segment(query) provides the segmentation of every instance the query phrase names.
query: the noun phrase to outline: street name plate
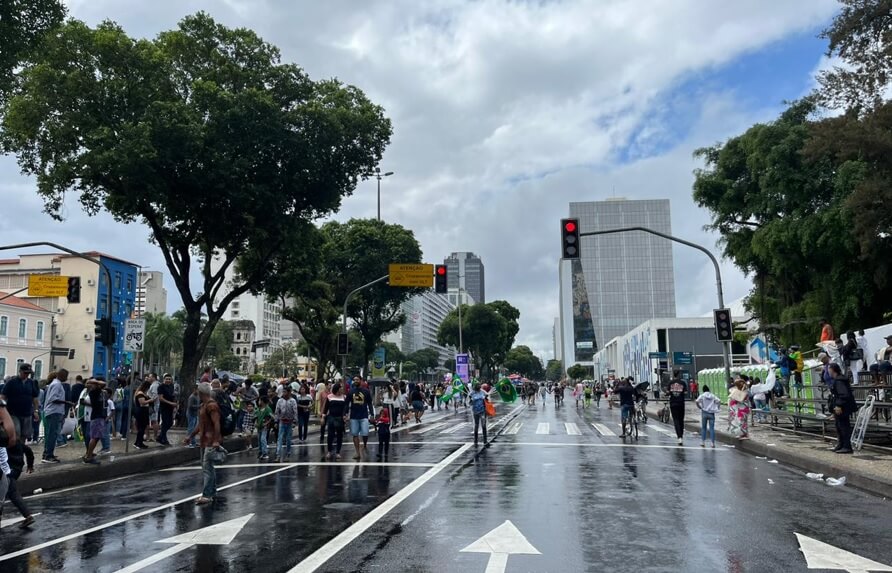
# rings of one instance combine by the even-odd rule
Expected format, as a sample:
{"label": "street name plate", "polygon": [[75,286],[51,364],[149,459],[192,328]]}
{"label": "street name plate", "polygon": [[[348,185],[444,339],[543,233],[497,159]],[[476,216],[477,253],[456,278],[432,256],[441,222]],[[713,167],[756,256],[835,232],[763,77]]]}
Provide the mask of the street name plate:
{"label": "street name plate", "polygon": [[650,352],[649,355],[649,359],[655,359],[664,360],[668,358],[668,352]]}
{"label": "street name plate", "polygon": [[434,265],[430,264],[409,264],[391,263],[389,266],[389,285],[401,287],[422,287],[429,288],[433,287],[434,279]]}
{"label": "street name plate", "polygon": [[46,275],[29,275],[28,280],[28,296],[41,297],[63,297],[68,295],[68,276]]}

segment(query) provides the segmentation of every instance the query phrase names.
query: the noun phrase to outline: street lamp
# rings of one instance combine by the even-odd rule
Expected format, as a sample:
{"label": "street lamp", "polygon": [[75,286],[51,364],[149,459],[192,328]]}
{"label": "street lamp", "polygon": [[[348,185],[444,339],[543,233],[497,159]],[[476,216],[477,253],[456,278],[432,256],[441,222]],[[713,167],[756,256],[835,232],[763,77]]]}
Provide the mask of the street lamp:
{"label": "street lamp", "polygon": [[382,174],[380,168],[376,166],[375,171],[376,172],[375,176],[377,180],[377,220],[380,221],[381,219],[381,182],[382,178],[394,175],[394,172],[390,171]]}

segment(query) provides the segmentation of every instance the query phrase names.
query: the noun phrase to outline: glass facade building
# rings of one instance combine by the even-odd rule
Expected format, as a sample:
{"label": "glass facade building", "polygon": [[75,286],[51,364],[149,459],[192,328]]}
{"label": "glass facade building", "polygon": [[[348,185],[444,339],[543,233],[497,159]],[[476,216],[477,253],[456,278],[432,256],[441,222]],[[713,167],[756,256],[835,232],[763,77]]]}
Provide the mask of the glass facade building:
{"label": "glass facade building", "polygon": [[485,281],[484,266],[480,257],[473,253],[467,252],[455,252],[445,259],[444,263],[447,267],[447,285],[450,290],[461,288],[469,294],[474,303],[485,303]]}

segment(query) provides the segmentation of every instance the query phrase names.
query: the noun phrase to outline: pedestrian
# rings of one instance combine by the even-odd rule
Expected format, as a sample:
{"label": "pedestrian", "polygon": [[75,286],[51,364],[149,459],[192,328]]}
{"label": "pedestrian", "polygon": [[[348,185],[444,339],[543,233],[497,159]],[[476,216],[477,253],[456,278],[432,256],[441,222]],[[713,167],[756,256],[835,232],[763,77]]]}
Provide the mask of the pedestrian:
{"label": "pedestrian", "polygon": [[591,384],[584,384],[584,398],[583,407],[585,408],[591,405],[593,394],[593,389]]}
{"label": "pedestrian", "polygon": [[313,405],[313,400],[309,393],[309,389],[307,385],[303,383],[300,387],[297,399],[298,413],[297,421],[298,425],[298,442],[302,444],[306,443],[311,412]]}
{"label": "pedestrian", "polygon": [[821,319],[819,322],[819,326],[821,327],[820,342],[832,342],[836,339],[833,328],[830,324],[826,319]]}
{"label": "pedestrian", "polygon": [[171,446],[168,437],[168,432],[173,425],[174,417],[176,411],[178,407],[173,384],[173,377],[169,374],[165,373],[163,376],[163,382],[157,387],[157,403],[159,407],[159,414],[161,422],[160,433],[158,437],[158,442],[163,446]]}
{"label": "pedestrian", "polygon": [[237,426],[244,428],[244,419],[246,416],[247,404],[250,404],[255,407],[259,396],[258,388],[253,387],[253,381],[249,379],[246,379],[243,384],[238,387],[234,395],[240,400],[240,412],[239,416],[241,423]]}
{"label": "pedestrian", "polygon": [[81,435],[85,448],[85,452],[89,448],[91,415],[92,409],[89,403],[89,399],[88,394],[89,390],[85,380],[85,384],[78,397],[76,414]]}
{"label": "pedestrian", "polygon": [[484,446],[488,446],[486,403],[489,393],[484,391],[480,382],[474,384],[473,390],[469,397],[470,402],[474,419],[474,442],[477,447],[479,438],[479,432],[482,426]]}
{"label": "pedestrian", "polygon": [[201,496],[196,500],[196,505],[204,505],[212,502],[217,495],[216,482],[216,471],[215,466],[219,459],[218,450],[222,441],[220,409],[213,395],[211,387],[206,383],[199,383],[198,392],[202,405],[200,409],[198,426],[184,439],[183,445],[187,445],[196,433],[200,436],[200,445],[202,452],[203,487]]}
{"label": "pedestrian", "polygon": [[322,416],[323,410],[323,402],[328,390],[327,386],[324,380],[320,379],[315,388],[314,397],[315,410],[314,411],[315,415]]}
{"label": "pedestrian", "polygon": [[159,402],[158,395],[160,384],[156,374],[152,371],[148,376],[150,384],[147,394],[151,402],[150,413],[150,422],[148,430],[148,437],[147,441],[153,442],[157,441],[159,428]]}
{"label": "pedestrian", "polygon": [[729,430],[741,439],[748,439],[748,420],[749,410],[748,393],[746,389],[744,380],[739,378],[734,381],[734,385],[729,393]]}
{"label": "pedestrian", "polygon": [[385,459],[389,456],[389,452],[391,433],[390,427],[391,423],[391,410],[387,407],[382,407],[379,411],[378,416],[375,420],[378,438],[378,445],[377,460],[382,459],[382,454]]}
{"label": "pedestrian", "polygon": [[598,381],[595,385],[593,389],[593,393],[595,400],[596,406],[600,409],[600,401],[604,392],[602,382]]}
{"label": "pedestrian", "polygon": [[325,404],[331,393],[331,385],[321,381],[319,386],[318,384],[315,398],[318,411],[318,415],[320,418],[320,444],[325,444],[326,433],[327,429],[327,424],[323,421],[325,409]]}
{"label": "pedestrian", "polygon": [[340,454],[342,446],[345,428],[345,420],[347,413],[347,403],[342,392],[342,387],[340,383],[335,383],[332,388],[332,392],[327,398],[323,415],[323,424],[327,425],[327,454],[326,459],[342,459]]}
{"label": "pedestrian", "polygon": [[[573,395],[575,402],[576,407],[579,408],[580,401],[585,401],[584,400],[584,386],[582,382],[578,382],[575,386],[574,390]],[[583,402],[583,407],[585,403]]]}
{"label": "pedestrian", "polygon": [[119,430],[121,441],[125,441],[128,436],[131,423],[130,421],[131,415],[131,390],[130,383],[125,381],[123,388],[121,389],[122,393],[121,416],[120,415]]}
{"label": "pedestrian", "polygon": [[346,398],[350,409],[350,429],[355,449],[355,454],[353,459],[359,461],[367,459],[366,451],[370,427],[370,422],[375,418],[371,392],[361,383],[354,387]]}
{"label": "pedestrian", "polygon": [[58,437],[61,433],[63,420],[68,410],[68,403],[65,396],[63,383],[67,381],[69,373],[66,369],[60,369],[46,389],[45,398],[44,416],[46,431],[42,463],[57,463],[61,461],[53,454],[58,444]]}
{"label": "pedestrian", "polygon": [[256,409],[254,403],[247,403],[244,407],[243,430],[243,434],[246,439],[246,449],[249,450],[252,448],[252,440],[256,425]]}
{"label": "pedestrian", "polygon": [[258,459],[265,462],[269,459],[268,452],[268,443],[269,427],[273,417],[273,413],[269,403],[269,396],[260,396],[258,403],[258,407],[255,413],[255,424],[258,431],[259,454]]}
{"label": "pedestrian", "polygon": [[399,400],[400,420],[402,425],[408,424],[409,420],[410,412],[408,391],[405,382],[400,382],[398,390],[399,390]]}
{"label": "pedestrian", "polygon": [[853,454],[851,442],[852,429],[850,416],[857,410],[857,405],[849,383],[848,377],[843,374],[840,366],[834,363],[829,366],[833,377],[833,384],[831,388],[831,405],[837,431],[838,441],[833,451],[839,454]]}
{"label": "pedestrian", "polygon": [[395,380],[390,380],[383,393],[383,408],[389,410],[389,415],[391,422],[391,427],[394,428],[398,426],[399,422],[398,412],[399,408],[399,393],[398,388],[395,387]]}
{"label": "pedestrian", "polygon": [[0,398],[7,403],[6,407],[16,431],[16,435],[25,443],[38,437],[34,433],[34,420],[39,421],[39,395],[40,391],[38,382],[32,378],[33,372],[31,365],[27,363],[20,363],[18,370],[18,375],[10,379],[4,386]]}
{"label": "pedestrian", "polygon": [[278,400],[275,411],[275,419],[278,424],[278,435],[276,455],[277,462],[281,462],[291,454],[293,426],[298,414],[297,402],[292,395],[292,391],[290,386],[285,386],[282,397]]}
{"label": "pedestrian", "polygon": [[106,422],[104,434],[101,440],[102,448],[99,453],[100,456],[109,455],[111,452],[111,431],[115,423],[115,408],[111,393],[106,390],[103,392],[103,396],[106,406]]}
{"label": "pedestrian", "polygon": [[[199,414],[201,403],[198,393],[197,384],[187,399],[186,407],[187,427],[187,433],[191,434],[193,430],[197,427]],[[188,445],[191,449],[197,447],[195,438],[193,437]]]}
{"label": "pedestrian", "polygon": [[692,400],[696,400],[699,396],[699,384],[695,378],[690,384],[690,394]]}
{"label": "pedestrian", "polygon": [[675,426],[675,430],[679,445],[683,444],[685,406],[685,397],[688,391],[686,382],[680,378],[680,371],[676,370],[673,373],[674,377],[669,384],[669,406],[671,415]]}
{"label": "pedestrian", "polygon": [[118,436],[118,431],[121,426],[121,422],[123,414],[124,398],[124,390],[127,383],[126,379],[122,377],[118,377],[116,380],[116,384],[113,393],[114,412],[115,418],[111,429],[112,437],[117,438]]}
{"label": "pedestrian", "polygon": [[89,441],[86,454],[82,459],[83,463],[98,465],[99,463],[94,452],[96,447],[103,439],[105,434],[107,422],[107,398],[104,391],[105,385],[104,379],[100,377],[95,377],[88,380],[86,386],[87,396],[84,402],[88,401],[91,409],[90,415],[89,436]]}
{"label": "pedestrian", "polygon": [[140,384],[135,395],[134,404],[134,409],[136,425],[136,432],[135,447],[138,449],[144,449],[147,447],[145,443],[145,434],[150,422],[151,401],[148,395],[148,391],[150,387],[150,381],[147,379]]}
{"label": "pedestrian", "polygon": [[410,394],[410,399],[416,423],[420,423],[425,409],[424,398],[424,393],[419,385],[415,385]]}
{"label": "pedestrian", "polygon": [[703,385],[703,392],[695,400],[695,404],[701,411],[701,447],[705,447],[707,437],[710,437],[711,442],[713,449],[715,446],[715,418],[720,409],[721,402],[715,395],[711,393],[708,385]]}
{"label": "pedestrian", "polygon": [[[17,509],[23,517],[23,521],[18,526],[24,529],[29,527],[34,523],[35,519],[27,507],[17,488],[17,482],[25,468],[27,460],[27,473],[31,474],[34,470],[34,455],[32,449],[19,440],[14,445],[1,448],[7,452],[8,464],[10,471],[7,477],[8,481],[5,499],[9,500]],[[0,499],[0,516],[2,516],[2,509],[3,499]]]}

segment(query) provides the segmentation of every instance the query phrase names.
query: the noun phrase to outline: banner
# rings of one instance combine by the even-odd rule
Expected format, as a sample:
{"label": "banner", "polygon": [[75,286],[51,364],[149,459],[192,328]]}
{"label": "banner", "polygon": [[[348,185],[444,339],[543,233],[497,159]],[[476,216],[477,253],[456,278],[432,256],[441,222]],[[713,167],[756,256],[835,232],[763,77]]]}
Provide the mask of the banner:
{"label": "banner", "polygon": [[382,378],[386,377],[386,351],[384,347],[379,347],[374,351],[373,358],[372,371],[371,373],[373,378]]}
{"label": "banner", "polygon": [[469,369],[469,355],[465,353],[463,354],[456,354],[455,358],[456,366],[456,373],[463,381],[470,380]]}

